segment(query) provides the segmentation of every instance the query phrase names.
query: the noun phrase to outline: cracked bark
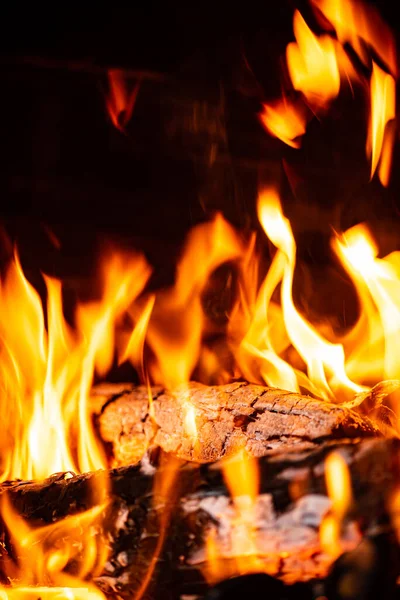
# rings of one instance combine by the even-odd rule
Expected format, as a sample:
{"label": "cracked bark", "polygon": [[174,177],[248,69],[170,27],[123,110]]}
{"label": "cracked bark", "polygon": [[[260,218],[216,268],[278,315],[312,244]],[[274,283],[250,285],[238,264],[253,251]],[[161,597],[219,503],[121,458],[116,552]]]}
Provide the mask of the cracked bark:
{"label": "cracked bark", "polygon": [[[212,462],[232,453],[243,447],[252,455],[257,457],[279,451],[311,449],[330,439],[342,439],[377,435],[378,431],[369,419],[353,411],[332,403],[285,391],[242,382],[219,386],[205,386],[196,382],[169,392],[159,387],[152,388],[153,406],[153,416],[149,412],[148,390],[144,387],[102,385],[94,391],[94,400],[97,405],[99,432],[102,440],[112,445],[113,466],[133,464],[139,461],[149,447],[156,446],[185,460],[201,462]],[[185,424],[187,407],[189,402],[195,415],[197,436],[195,440],[188,433]]]}

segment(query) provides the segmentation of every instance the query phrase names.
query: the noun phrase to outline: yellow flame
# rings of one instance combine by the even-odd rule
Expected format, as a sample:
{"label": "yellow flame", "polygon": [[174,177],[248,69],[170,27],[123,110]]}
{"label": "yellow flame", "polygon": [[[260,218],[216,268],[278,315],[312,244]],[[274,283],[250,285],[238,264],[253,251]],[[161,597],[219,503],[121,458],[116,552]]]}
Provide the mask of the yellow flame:
{"label": "yellow flame", "polygon": [[[333,398],[337,388],[348,395],[364,389],[349,379],[345,369],[345,353],[342,345],[328,342],[298,311],[293,301],[292,290],[296,259],[296,247],[289,221],[283,215],[278,194],[275,189],[266,189],[259,196],[259,219],[267,236],[277,248],[277,253],[261,289],[259,300],[252,325],[242,343],[241,366],[249,373],[248,363],[256,358],[263,362],[260,372],[267,383],[279,386],[292,391],[297,391],[301,385],[324,398]],[[285,334],[307,367],[307,378],[303,377],[278,356],[276,341],[268,337],[268,333],[272,331],[273,324],[268,322],[268,310],[271,304],[271,296],[281,283],[281,310],[275,310],[273,314],[279,319],[283,319]],[[274,328],[279,333],[283,328]]]}
{"label": "yellow flame", "polygon": [[[357,225],[346,232],[341,236],[337,236],[333,243],[333,247],[357,290],[361,306],[364,311],[364,333],[368,333],[367,339],[361,337],[355,340],[354,356],[351,361],[352,370],[356,376],[358,370],[362,372],[374,366],[375,372],[379,378],[398,378],[400,373],[400,362],[397,349],[400,332],[400,252],[396,251],[382,259],[378,258],[378,248],[368,229],[363,225]],[[373,346],[375,353],[375,361],[362,361],[362,351],[365,346]]]}
{"label": "yellow flame", "polygon": [[349,44],[366,65],[369,61],[369,45],[393,74],[397,74],[396,52],[393,34],[389,27],[383,20],[376,9],[369,4],[360,2],[356,0],[312,0],[312,4],[321,12],[334,28],[338,39],[342,45]]}
{"label": "yellow flame", "polygon": [[295,104],[285,99],[268,104],[264,102],[263,111],[259,116],[262,123],[267,130],[274,136],[293,148],[300,148],[300,138],[306,133],[306,118],[305,113],[298,103]]}
{"label": "yellow flame", "polygon": [[386,127],[389,121],[395,118],[395,81],[392,75],[386,73],[373,61],[373,66],[370,86],[371,102],[370,124],[367,142],[367,154],[371,156],[371,179],[377,168],[382,155],[384,160],[382,168],[379,172],[380,178],[383,185],[388,185],[393,139],[386,131]]}
{"label": "yellow flame", "polygon": [[341,541],[341,535],[342,523],[352,503],[352,491],[350,474],[346,463],[343,457],[337,452],[332,452],[327,458],[325,462],[325,476],[327,491],[328,495],[332,502],[331,512],[323,519],[320,528],[320,536],[321,546],[325,552],[336,558],[343,552],[343,547]]}
{"label": "yellow flame", "polygon": [[79,305],[76,312],[76,330],[70,328],[63,315],[62,288],[60,281],[45,277],[47,292],[47,327],[40,297],[25,277],[17,256],[10,265],[5,278],[0,284],[0,302],[2,309],[0,316],[0,375],[1,379],[0,406],[5,434],[0,441],[1,456],[0,465],[2,479],[17,478],[43,478],[55,472],[72,470],[76,472],[93,470],[106,465],[102,449],[97,441],[92,423],[88,401],[95,371],[103,376],[112,364],[114,350],[114,329],[117,318],[124,312],[146,283],[150,271],[143,258],[137,257],[127,260],[115,254],[104,266],[102,299],[97,302]]}
{"label": "yellow flame", "polygon": [[287,46],[286,54],[289,73],[294,89],[301,91],[310,103],[317,106],[325,105],[338,95],[340,87],[340,77],[334,39],[326,35],[317,36],[310,30],[300,13],[297,9],[294,14],[293,27],[296,40]]}

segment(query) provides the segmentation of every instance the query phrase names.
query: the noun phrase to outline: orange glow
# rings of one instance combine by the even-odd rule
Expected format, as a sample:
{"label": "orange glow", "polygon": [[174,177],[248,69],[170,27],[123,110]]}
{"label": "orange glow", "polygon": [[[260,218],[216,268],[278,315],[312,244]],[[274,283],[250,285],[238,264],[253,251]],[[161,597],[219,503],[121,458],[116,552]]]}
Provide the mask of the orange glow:
{"label": "orange glow", "polygon": [[126,126],[130,121],[141,84],[140,80],[136,81],[132,89],[130,91],[127,77],[122,69],[111,69],[108,71],[109,91],[109,95],[106,101],[107,110],[114,126],[122,132],[124,132]]}
{"label": "orange glow", "polygon": [[350,474],[346,463],[342,456],[336,452],[332,452],[327,458],[325,462],[325,476],[327,491],[328,495],[332,502],[331,512],[323,519],[320,528],[320,536],[321,546],[323,550],[334,558],[340,555],[343,551],[343,547],[341,541],[341,533],[342,523],[352,503],[352,494]]}
{"label": "orange glow", "polygon": [[351,482],[350,475],[346,462],[341,455],[333,451],[328,457],[325,463],[325,471],[326,483],[328,495],[332,502],[332,510],[339,518],[343,518],[351,504],[352,500]]}
{"label": "orange glow", "polygon": [[281,100],[270,104],[263,103],[263,111],[259,116],[262,123],[269,133],[293,148],[300,148],[300,138],[306,133],[306,121],[305,110],[301,108],[300,104],[293,103],[286,99]]}
{"label": "orange glow", "polygon": [[44,276],[47,289],[47,329],[40,297],[25,277],[17,256],[9,267],[5,278],[0,285],[0,336],[2,343],[0,358],[0,373],[1,383],[0,406],[5,434],[0,439],[1,459],[1,478],[41,479],[55,472],[71,470],[77,472],[93,470],[106,465],[102,449],[98,443],[93,429],[88,403],[94,372],[104,375],[111,366],[114,352],[114,330],[116,319],[124,312],[146,283],[150,271],[142,257],[125,258],[115,255],[103,265],[103,295],[100,301],[78,305],[76,312],[76,331],[68,325],[63,315],[62,286],[60,281]]}
{"label": "orange glow", "polygon": [[[31,597],[34,589],[38,595],[38,589],[42,589],[41,596],[53,599],[60,598],[68,600],[77,600],[88,597],[92,600],[103,600],[104,596],[89,579],[101,574],[108,556],[108,547],[105,538],[100,532],[108,502],[108,475],[104,471],[96,474],[93,480],[92,495],[97,504],[84,512],[71,515],[53,523],[36,528],[33,528],[16,513],[5,493],[2,497],[0,505],[1,515],[10,536],[15,558],[4,563],[5,573],[11,583],[10,587],[0,587],[0,597],[21,600]],[[74,564],[73,572],[67,566]]]}
{"label": "orange glow", "polygon": [[289,44],[286,52],[288,69],[294,89],[302,92],[311,105],[323,106],[338,95],[340,87],[340,77],[334,41],[331,37],[325,35],[318,37],[308,27],[300,12],[296,10],[294,14],[293,27],[296,41]]}
{"label": "orange glow", "polygon": [[387,135],[386,130],[387,123],[395,118],[395,81],[393,77],[385,72],[373,61],[373,67],[371,79],[371,111],[369,131],[367,142],[367,154],[371,156],[371,179],[374,174],[382,154],[384,158],[382,169],[378,172],[383,185],[387,185],[389,177],[393,137]]}

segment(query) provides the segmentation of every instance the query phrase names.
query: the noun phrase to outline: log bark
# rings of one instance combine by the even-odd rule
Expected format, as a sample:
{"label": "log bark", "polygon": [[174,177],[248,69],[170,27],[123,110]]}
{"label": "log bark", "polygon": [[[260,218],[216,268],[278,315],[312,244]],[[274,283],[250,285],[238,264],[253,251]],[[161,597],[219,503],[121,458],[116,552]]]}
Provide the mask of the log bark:
{"label": "log bark", "polygon": [[[133,464],[140,461],[149,446],[156,446],[185,460],[204,462],[216,461],[243,447],[253,456],[263,456],[271,452],[312,449],[327,439],[340,439],[378,435],[378,430],[368,418],[343,407],[307,396],[242,382],[219,386],[205,386],[196,382],[170,392],[158,387],[152,388],[153,414],[149,412],[149,393],[145,386],[104,385],[94,390],[94,398],[97,405],[99,430],[102,440],[111,444],[114,466]],[[197,437],[188,434],[185,420],[188,402],[194,411],[197,431]]]}
{"label": "log bark", "polygon": [[[185,595],[196,597],[205,592],[205,539],[211,527],[215,529],[223,560],[230,566],[235,553],[232,537],[232,517],[234,507],[224,482],[219,462],[210,464],[181,463],[172,487],[174,493],[166,499],[155,493],[154,480],[167,472],[164,461],[157,469],[150,463],[110,470],[110,507],[101,526],[110,546],[110,554],[102,574],[94,580],[108,595],[129,598],[139,589],[149,570],[160,537],[160,525],[166,517],[165,540],[150,578],[151,582],[143,598],[175,600]],[[400,471],[398,461],[400,442],[396,439],[364,439],[326,443],[310,450],[263,457],[259,460],[260,476],[260,491],[256,506],[255,530],[259,557],[267,566],[268,571],[287,581],[299,581],[325,577],[332,559],[323,554],[319,545],[318,528],[329,507],[324,478],[324,464],[327,454],[333,450],[340,452],[349,466],[352,478],[354,501],[346,528],[348,544],[355,545],[358,540],[356,521],[366,536],[381,523],[387,523],[386,507],[388,498],[398,481]],[[61,473],[41,482],[9,482],[0,485],[0,498],[6,492],[17,510],[29,522],[36,525],[53,522],[91,507],[94,503],[91,491],[100,473],[89,473],[71,477]],[[3,556],[13,554],[5,526],[1,523]]]}

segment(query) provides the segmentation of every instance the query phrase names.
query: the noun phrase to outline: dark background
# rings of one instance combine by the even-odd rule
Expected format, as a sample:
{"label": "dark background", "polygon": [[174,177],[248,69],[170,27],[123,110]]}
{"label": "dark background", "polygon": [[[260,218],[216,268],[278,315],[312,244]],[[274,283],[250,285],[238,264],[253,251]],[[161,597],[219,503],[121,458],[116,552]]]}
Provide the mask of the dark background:
{"label": "dark background", "polygon": [[[369,184],[369,166],[365,158],[366,106],[364,97],[342,93],[324,120],[313,119],[301,150],[294,150],[267,136],[256,116],[263,100],[279,97],[282,84],[281,66],[286,45],[292,38],[292,14],[297,6],[309,15],[308,4],[286,0],[274,2],[194,2],[70,3],[47,5],[17,2],[2,5],[0,20],[0,61],[2,89],[0,96],[0,210],[5,256],[17,240],[26,269],[40,268],[51,274],[87,277],[103,244],[108,240],[143,250],[159,272],[172,277],[174,261],[188,228],[218,210],[244,231],[258,227],[255,210],[259,182],[280,181],[286,211],[293,223],[302,259],[324,265],[331,259],[327,240],[332,227],[344,228],[364,219],[371,221],[385,252],[397,247],[399,181],[395,162],[391,187],[385,191],[376,180]],[[141,85],[133,115],[123,134],[113,126],[106,110],[107,68],[127,68],[132,87],[140,75]],[[375,3],[398,34],[399,19],[392,2]],[[61,248],[54,247],[51,232],[60,240]]]}

